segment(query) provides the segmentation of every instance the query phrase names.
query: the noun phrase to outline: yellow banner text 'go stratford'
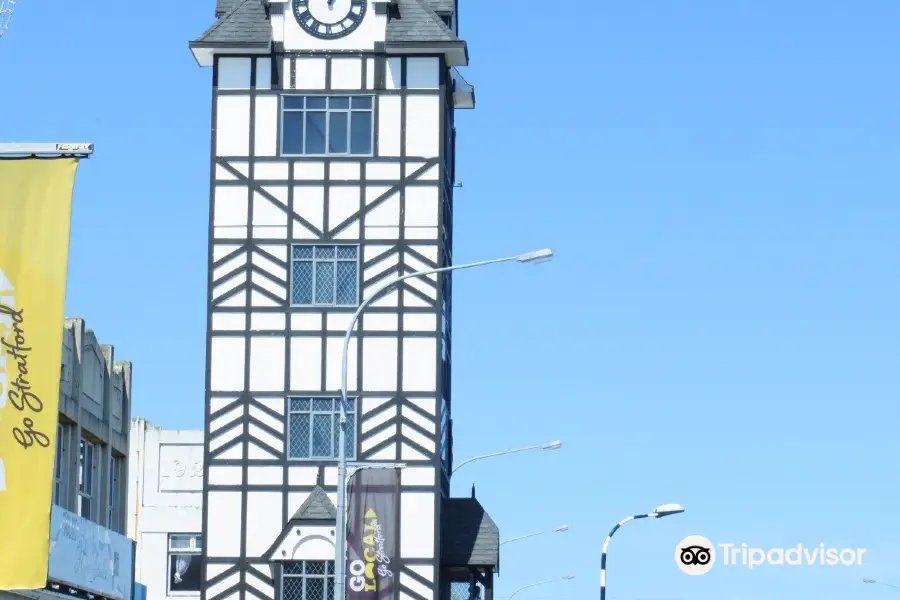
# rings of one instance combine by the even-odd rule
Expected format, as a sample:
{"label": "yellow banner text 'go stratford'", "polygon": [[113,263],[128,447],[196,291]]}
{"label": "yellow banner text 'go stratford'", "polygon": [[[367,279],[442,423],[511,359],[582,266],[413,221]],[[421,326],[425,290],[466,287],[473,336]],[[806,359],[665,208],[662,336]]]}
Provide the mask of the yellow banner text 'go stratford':
{"label": "yellow banner text 'go stratford'", "polygon": [[0,159],[0,590],[41,588],[46,585],[49,555],[49,534],[58,411],[60,369],[72,199],[77,158],[31,159]]}

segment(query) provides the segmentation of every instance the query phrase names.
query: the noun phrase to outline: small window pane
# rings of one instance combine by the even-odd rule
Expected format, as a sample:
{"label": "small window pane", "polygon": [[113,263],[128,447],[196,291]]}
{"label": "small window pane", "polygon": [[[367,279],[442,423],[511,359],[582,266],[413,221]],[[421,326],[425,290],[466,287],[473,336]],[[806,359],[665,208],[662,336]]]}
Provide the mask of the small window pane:
{"label": "small window pane", "polygon": [[320,96],[311,96],[306,98],[306,109],[326,109],[326,97]]}
{"label": "small window pane", "polygon": [[372,152],[372,114],[369,112],[353,112],[351,115],[351,127],[350,154],[368,154]]}
{"label": "small window pane", "polygon": [[192,546],[192,536],[188,535],[171,535],[169,539],[169,547],[173,550],[189,550]]}
{"label": "small window pane", "polygon": [[294,261],[292,267],[292,304],[299,305],[308,305],[313,303],[313,274],[312,261]]}
{"label": "small window pane", "polygon": [[355,456],[355,433],[356,429],[355,420],[355,415],[351,413],[347,414],[345,437],[345,452],[347,456]]}
{"label": "small window pane", "polygon": [[317,398],[313,400],[313,411],[327,411],[329,412],[333,410],[333,403],[332,399],[328,398]]}
{"label": "small window pane", "polygon": [[372,96],[359,96],[352,98],[352,109],[372,109]]}
{"label": "small window pane", "polygon": [[291,411],[310,411],[310,399],[306,398],[292,398],[290,408]]}
{"label": "small window pane", "polygon": [[339,305],[351,305],[356,304],[357,296],[357,262],[340,261],[337,263],[336,282],[336,295],[335,302]]}
{"label": "small window pane", "polygon": [[348,97],[333,97],[329,99],[329,109],[348,109],[350,100]]}
{"label": "small window pane", "polygon": [[348,141],[348,113],[338,112],[329,113],[329,128],[328,133],[329,153],[347,153]]}
{"label": "small window pane", "polygon": [[[325,596],[325,582],[324,578],[307,578],[305,581],[305,596],[304,600],[328,600]],[[307,565],[307,572],[309,572],[309,568]]]}
{"label": "small window pane", "polygon": [[325,121],[325,112],[306,112],[305,129],[306,127],[306,135],[305,154],[325,154],[325,132],[326,128]]}
{"label": "small window pane", "polygon": [[355,260],[357,257],[357,246],[337,246],[337,259],[351,259]]}
{"label": "small window pane", "polygon": [[290,444],[289,453],[292,458],[308,458],[310,446],[310,417],[306,414],[295,414],[290,416],[290,433],[289,438]]}
{"label": "small window pane", "polygon": [[325,575],[325,563],[321,561],[306,561],[306,575]]}
{"label": "small window pane", "polygon": [[314,457],[332,457],[332,416],[328,415],[314,414],[312,425],[312,453]]}
{"label": "small window pane", "polygon": [[318,304],[330,304],[334,302],[335,264],[333,262],[315,262],[315,302]]}
{"label": "small window pane", "polygon": [[340,416],[337,412],[332,416],[333,422],[333,448],[339,448],[340,422]]}
{"label": "small window pane", "polygon": [[335,246],[317,246],[315,249],[315,256],[318,260],[322,258],[333,259],[335,256]]}
{"label": "small window pane", "polygon": [[304,97],[302,96],[288,95],[290,96],[284,96],[284,109],[302,109],[304,105]]}
{"label": "small window pane", "polygon": [[313,256],[313,248],[310,246],[294,246],[292,251],[293,253],[293,258],[298,259],[311,259]]}
{"label": "small window pane", "polygon": [[282,133],[282,144],[283,152],[287,154],[303,154],[303,133],[304,129],[303,116],[303,112],[286,112],[283,114]]}

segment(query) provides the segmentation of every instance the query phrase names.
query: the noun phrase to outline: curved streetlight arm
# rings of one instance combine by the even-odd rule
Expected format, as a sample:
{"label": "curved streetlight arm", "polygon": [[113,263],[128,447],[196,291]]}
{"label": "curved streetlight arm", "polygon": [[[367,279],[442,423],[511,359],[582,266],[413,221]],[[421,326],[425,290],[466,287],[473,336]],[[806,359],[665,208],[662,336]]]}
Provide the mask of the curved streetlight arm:
{"label": "curved streetlight arm", "polygon": [[514,591],[508,598],[508,600],[512,600],[518,593],[524,590],[557,581],[574,579],[575,576],[569,575],[560,578],[556,578],[535,583],[524,586]]}
{"label": "curved streetlight arm", "polygon": [[890,587],[896,589],[900,589],[900,586],[867,578],[863,578],[863,583],[873,584],[884,585],[882,586]]}
{"label": "curved streetlight arm", "polygon": [[552,257],[552,252],[548,249],[513,256],[449,266],[405,274],[379,285],[367,298],[363,299],[352,317],[345,334],[342,352],[341,387],[341,398],[339,409],[338,472],[335,559],[335,600],[345,600],[346,518],[346,474],[347,468],[346,449],[347,393],[348,381],[348,359],[349,345],[353,334],[353,330],[363,310],[389,288],[407,279],[506,262],[540,262],[548,260]]}
{"label": "curved streetlight arm", "polygon": [[473,457],[463,461],[454,467],[451,472],[451,476],[463,466],[472,462],[484,459],[520,452],[541,449],[545,448],[543,444],[537,445],[492,453]]}
{"label": "curved streetlight arm", "polygon": [[550,580],[542,581],[524,586],[516,590],[509,596],[508,600],[512,600],[514,596],[515,596],[520,592],[527,589],[550,583],[556,581],[554,578]]}
{"label": "curved streetlight arm", "polygon": [[550,533],[559,532],[564,532],[568,530],[568,526],[561,526],[556,528],[528,534],[506,540],[500,542],[500,546],[513,542],[533,537]]}
{"label": "curved streetlight arm", "polygon": [[657,507],[653,512],[629,516],[619,521],[611,530],[604,541],[602,546],[601,565],[601,592],[600,596],[601,600],[605,600],[606,596],[606,572],[607,552],[612,536],[625,524],[634,520],[648,518],[660,518],[667,516],[684,512],[684,508],[680,505],[676,504],[665,504]]}

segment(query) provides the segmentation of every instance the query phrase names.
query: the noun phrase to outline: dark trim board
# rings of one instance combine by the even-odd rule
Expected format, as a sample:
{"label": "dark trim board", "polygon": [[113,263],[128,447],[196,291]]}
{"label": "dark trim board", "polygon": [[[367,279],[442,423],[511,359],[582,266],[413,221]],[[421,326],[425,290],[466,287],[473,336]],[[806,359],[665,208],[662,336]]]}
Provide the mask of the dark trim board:
{"label": "dark trim board", "polygon": [[[216,142],[217,98],[216,89],[218,78],[218,57],[213,58],[213,84],[211,92],[210,155],[210,179],[209,202],[208,243],[207,304],[208,302],[207,317],[205,371],[205,399],[203,457],[204,465],[210,465],[209,415],[211,404],[210,392],[211,382],[212,311],[210,303],[213,291],[213,274],[214,270],[213,247],[216,165]],[[203,578],[200,594],[200,600],[207,600],[207,577],[208,562],[207,545],[204,540],[209,540],[207,491],[209,487],[209,469],[205,466],[203,472],[203,485],[201,513],[201,530],[204,542],[201,551],[201,558]]]}

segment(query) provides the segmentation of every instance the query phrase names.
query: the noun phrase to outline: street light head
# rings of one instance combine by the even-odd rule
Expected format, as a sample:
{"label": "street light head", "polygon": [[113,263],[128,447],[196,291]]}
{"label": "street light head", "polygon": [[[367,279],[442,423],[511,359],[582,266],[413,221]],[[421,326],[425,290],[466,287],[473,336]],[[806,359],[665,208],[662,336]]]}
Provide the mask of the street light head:
{"label": "street light head", "polygon": [[564,580],[571,580],[575,579],[575,576],[573,575],[569,575],[561,577]]}
{"label": "street light head", "polygon": [[544,444],[540,449],[547,450],[554,450],[558,449],[562,446],[562,442],[558,440]]}
{"label": "street light head", "polygon": [[568,525],[562,525],[552,530],[555,532],[563,532],[568,531],[569,527]]}
{"label": "street light head", "polygon": [[522,254],[516,257],[516,261],[523,263],[530,263],[535,264],[550,261],[553,256],[552,249],[547,248]]}
{"label": "street light head", "polygon": [[654,511],[656,518],[661,518],[667,516],[684,512],[686,510],[679,504],[664,504],[657,507]]}
{"label": "street light head", "polygon": [[863,578],[862,580],[864,583],[868,583],[871,584],[875,583],[875,580],[867,578]]}

